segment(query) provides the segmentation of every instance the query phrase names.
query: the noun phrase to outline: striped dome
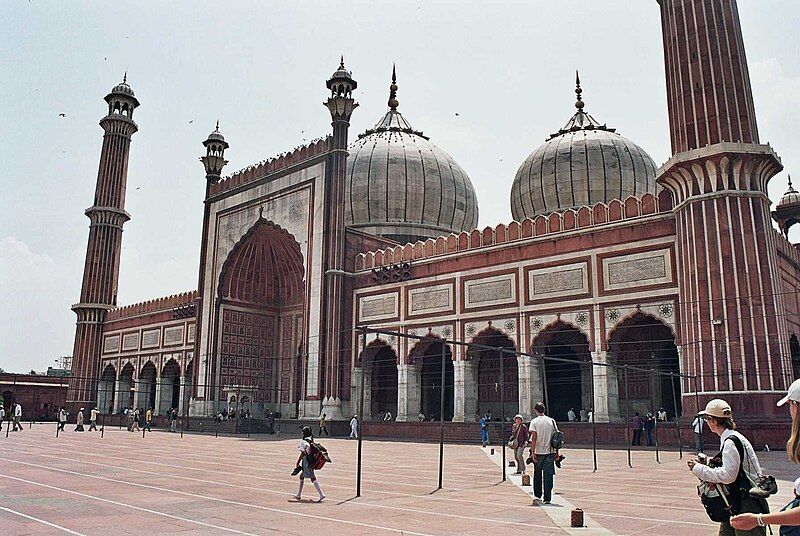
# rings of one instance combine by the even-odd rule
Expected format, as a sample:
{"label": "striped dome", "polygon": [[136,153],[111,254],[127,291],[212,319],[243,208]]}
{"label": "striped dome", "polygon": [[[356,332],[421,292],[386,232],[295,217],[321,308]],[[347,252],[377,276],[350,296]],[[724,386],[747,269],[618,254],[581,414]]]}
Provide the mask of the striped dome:
{"label": "striped dome", "polygon": [[655,173],[656,167],[654,161],[642,148],[584,112],[578,85],[576,106],[578,110],[566,125],[528,156],[516,173],[511,193],[511,208],[514,219],[518,221],[539,215],[584,206],[589,206],[599,202],[607,203],[615,199],[624,199],[629,196],[656,192]]}
{"label": "striped dome", "polygon": [[405,118],[397,111],[396,86],[393,80],[389,103],[390,109],[374,127],[363,134],[349,147],[346,184],[346,217],[348,226],[403,243],[433,238],[455,232],[475,229],[478,221],[477,199],[471,181],[465,172],[452,157],[429,140],[422,132],[414,130]]}

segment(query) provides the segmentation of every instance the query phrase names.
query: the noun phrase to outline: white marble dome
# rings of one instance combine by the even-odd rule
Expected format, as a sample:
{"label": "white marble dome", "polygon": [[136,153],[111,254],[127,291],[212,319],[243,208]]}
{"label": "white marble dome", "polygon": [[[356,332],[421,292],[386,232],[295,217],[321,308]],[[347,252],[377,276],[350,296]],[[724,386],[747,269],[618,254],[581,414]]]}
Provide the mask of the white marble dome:
{"label": "white marble dome", "polygon": [[414,130],[397,109],[396,86],[393,80],[389,103],[390,109],[376,125],[361,135],[349,147],[345,196],[347,226],[403,243],[432,238],[456,232],[473,230],[478,222],[477,200],[472,183],[465,172],[451,156],[432,142],[422,132]]}
{"label": "white marble dome", "polygon": [[598,122],[584,111],[578,84],[576,106],[578,110],[563,128],[549,137],[546,142],[529,155],[517,171],[511,191],[511,206],[513,218],[518,221],[536,216],[583,206],[590,206],[600,202],[607,203],[615,199],[624,199],[629,196],[656,192],[655,172],[656,168],[654,161],[642,148],[605,125]]}

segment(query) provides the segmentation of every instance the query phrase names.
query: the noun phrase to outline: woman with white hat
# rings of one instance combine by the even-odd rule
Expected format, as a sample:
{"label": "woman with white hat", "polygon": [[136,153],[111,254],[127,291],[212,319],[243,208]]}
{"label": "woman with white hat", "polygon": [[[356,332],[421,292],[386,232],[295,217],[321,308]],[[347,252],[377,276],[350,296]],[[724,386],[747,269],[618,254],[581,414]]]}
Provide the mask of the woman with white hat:
{"label": "woman with white hat", "polygon": [[[704,410],[698,413],[705,421],[711,431],[720,436],[720,453],[713,459],[719,459],[720,465],[713,467],[696,459],[687,462],[688,467],[703,482],[728,485],[730,492],[729,498],[736,512],[762,513],[762,504],[757,500],[746,493],[763,473],[751,443],[741,434],[735,431],[735,425],[730,405],[722,399],[714,399],[709,402]],[[766,535],[765,526],[756,526],[750,530],[734,528],[729,521],[721,521],[719,532],[720,536]]]}
{"label": "woman with white hat", "polygon": [[[782,527],[789,527],[800,526],[800,507],[779,512],[768,514],[759,514],[745,513],[731,518],[731,525],[739,531],[771,524],[782,526],[781,534],[785,533]],[[788,403],[790,415],[792,419],[791,434],[786,446],[789,459],[796,464],[800,463],[800,379],[793,382],[789,388],[787,395],[777,402],[778,408]],[[798,495],[799,489],[796,480],[795,485],[795,494]]]}

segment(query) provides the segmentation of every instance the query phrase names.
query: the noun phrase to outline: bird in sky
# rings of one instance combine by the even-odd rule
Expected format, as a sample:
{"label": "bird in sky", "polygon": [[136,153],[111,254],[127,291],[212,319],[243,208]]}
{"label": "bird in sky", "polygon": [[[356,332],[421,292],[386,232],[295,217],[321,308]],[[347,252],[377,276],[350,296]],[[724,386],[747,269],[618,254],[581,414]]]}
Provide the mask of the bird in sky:
{"label": "bird in sky", "polygon": [[59,115],[58,113],[59,117],[66,117],[66,114],[64,113],[59,113]]}

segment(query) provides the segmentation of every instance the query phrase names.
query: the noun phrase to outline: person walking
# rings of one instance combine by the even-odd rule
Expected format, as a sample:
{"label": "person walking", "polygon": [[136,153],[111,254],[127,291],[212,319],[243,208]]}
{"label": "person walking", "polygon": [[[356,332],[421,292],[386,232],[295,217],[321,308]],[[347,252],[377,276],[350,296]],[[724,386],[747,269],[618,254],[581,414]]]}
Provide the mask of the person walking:
{"label": "person walking", "polygon": [[657,418],[658,422],[665,422],[668,420],[667,413],[662,406],[658,411],[657,414]]}
{"label": "person walking", "polygon": [[512,448],[516,462],[516,469],[515,474],[524,474],[526,471],[526,466],[524,454],[524,450],[527,445],[529,434],[529,429],[524,423],[521,415],[517,414],[514,418],[514,423],[512,427],[512,431],[508,447]]}
{"label": "person walking", "polygon": [[171,433],[176,433],[177,413],[177,408],[172,408],[169,412],[168,416],[169,424],[169,429]]}
{"label": "person walking", "polygon": [[567,417],[568,421],[572,422],[575,421],[576,417],[576,414],[573,408],[570,408],[567,413]]}
{"label": "person walking", "polygon": [[653,434],[656,424],[655,418],[652,413],[648,412],[646,417],[644,421],[644,429],[646,433],[647,446],[654,446]]}
{"label": "person walking", "polygon": [[96,423],[98,416],[99,412],[96,406],[90,411],[90,424],[89,431],[97,431],[97,423]]}
{"label": "person walking", "polygon": [[359,431],[358,429],[359,425],[358,416],[356,413],[352,418],[350,422],[351,433],[350,434],[349,439],[357,439]]}
{"label": "person walking", "polygon": [[327,429],[326,422],[326,413],[323,413],[319,421],[319,436],[322,437],[323,433],[326,435],[330,436],[330,435]]}
{"label": "person walking", "polygon": [[84,432],[84,409],[85,408],[81,407],[77,414],[76,421],[76,427],[74,431],[79,432]]}
{"label": "person walking", "polygon": [[66,423],[67,423],[67,413],[64,407],[61,407],[59,411],[58,417],[59,427],[58,426],[59,431],[64,431]]}
{"label": "person walking", "polygon": [[305,479],[309,478],[313,484],[319,495],[317,502],[321,502],[326,498],[315,475],[315,471],[310,462],[309,456],[311,452],[314,440],[310,426],[304,426],[302,429],[302,438],[298,447],[300,452],[293,475],[300,473],[298,490],[294,497],[297,501],[301,500]]}
{"label": "person walking", "polygon": [[3,405],[0,405],[0,432],[2,429],[2,425],[5,418],[6,413],[5,408]]}
{"label": "person walking", "polygon": [[486,417],[481,417],[479,421],[480,425],[480,429],[481,437],[482,447],[486,447],[489,442],[489,437]]}
{"label": "person walking", "polygon": [[[800,501],[800,490],[798,486],[800,479],[796,479],[795,484],[795,500],[791,502],[779,512],[771,513],[742,513],[731,518],[730,525],[736,530],[736,534],[743,534],[751,530],[755,530],[766,525],[781,525],[780,535],[796,534],[790,530],[800,527],[800,508],[792,506]],[[789,388],[787,395],[777,402],[778,408],[788,404],[791,422],[790,436],[786,445],[787,454],[791,462],[795,464],[800,464],[800,379],[793,382]]]}
{"label": "person walking", "polygon": [[704,422],[703,418],[698,414],[695,418],[692,424],[693,431],[695,442],[695,448],[696,454],[703,453],[703,445],[702,434],[703,430]]}
{"label": "person walking", "polygon": [[267,418],[268,432],[268,434],[273,435],[275,434],[274,423],[275,425],[275,414],[273,411],[269,410]]}
{"label": "person walking", "polygon": [[136,432],[140,431],[140,427],[139,422],[141,417],[140,410],[137,408],[130,413],[132,416],[132,421],[130,430]]}
{"label": "person walking", "polygon": [[552,496],[555,457],[552,445],[553,434],[557,429],[555,421],[546,415],[546,408],[542,402],[538,402],[534,408],[536,416],[531,422],[529,426],[531,447],[531,456],[534,462],[533,489],[536,499],[543,499],[543,504],[550,504]]}
{"label": "person walking", "polygon": [[22,417],[22,407],[18,402],[14,404],[13,423],[13,431],[22,431],[21,419]]}
{"label": "person walking", "polygon": [[588,414],[587,410],[582,408],[581,410],[580,408],[579,414],[580,422],[588,422]]}
{"label": "person walking", "polygon": [[[693,474],[703,482],[728,485],[730,493],[728,497],[735,512],[746,513],[763,514],[763,507],[759,500],[751,496],[748,492],[754,484],[763,474],[758,459],[750,442],[741,434],[735,431],[736,427],[731,409],[728,403],[721,399],[710,400],[705,409],[698,413],[705,421],[711,431],[720,437],[720,452],[717,456],[721,463],[713,467],[709,464],[701,463],[697,458],[688,461],[687,465]],[[759,526],[747,531],[732,528],[730,521],[721,521],[719,529],[720,536],[741,536],[745,535],[762,536],[766,534],[764,526]]]}
{"label": "person walking", "polygon": [[146,412],[145,423],[145,429],[149,432],[153,431],[152,430],[153,409],[152,408],[148,408]]}
{"label": "person walking", "polygon": [[633,432],[633,436],[632,443],[633,446],[641,446],[641,438],[643,426],[643,421],[639,414],[639,412],[635,412],[634,416],[632,417],[630,422],[630,426]]}

